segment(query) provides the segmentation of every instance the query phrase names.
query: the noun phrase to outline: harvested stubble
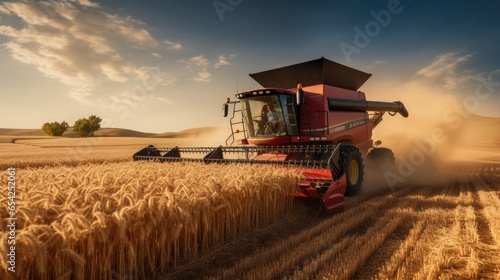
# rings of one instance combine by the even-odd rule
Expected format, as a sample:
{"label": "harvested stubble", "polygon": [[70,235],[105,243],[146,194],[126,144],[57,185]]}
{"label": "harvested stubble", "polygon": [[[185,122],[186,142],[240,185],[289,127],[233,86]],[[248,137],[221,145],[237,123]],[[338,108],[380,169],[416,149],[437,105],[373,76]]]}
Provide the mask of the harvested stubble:
{"label": "harvested stubble", "polygon": [[[194,258],[200,253],[221,242],[253,228],[274,222],[285,214],[293,202],[292,198],[284,194],[295,192],[300,177],[295,171],[260,166],[234,165],[172,164],[139,163],[135,162],[95,165],[24,170],[18,170],[17,225],[16,245],[18,252],[17,265],[23,269],[16,272],[16,277],[27,279],[56,279],[65,275],[75,279],[110,279],[114,277],[153,277],[158,273]],[[6,260],[7,247],[4,241],[0,248],[3,258],[0,278],[8,279]],[[6,213],[2,212],[0,218],[6,219]],[[7,205],[6,197],[0,203]],[[3,229],[2,236],[9,234]]]}

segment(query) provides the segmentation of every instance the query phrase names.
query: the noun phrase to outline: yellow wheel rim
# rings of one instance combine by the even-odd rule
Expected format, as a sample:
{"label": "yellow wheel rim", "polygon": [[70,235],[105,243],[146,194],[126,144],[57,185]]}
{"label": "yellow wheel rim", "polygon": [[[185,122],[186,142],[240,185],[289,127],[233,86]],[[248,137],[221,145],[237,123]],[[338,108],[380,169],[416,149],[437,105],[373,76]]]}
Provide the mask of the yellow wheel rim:
{"label": "yellow wheel rim", "polygon": [[358,164],[356,160],[351,160],[349,164],[348,177],[349,181],[351,185],[355,185],[358,182],[359,178],[359,168]]}

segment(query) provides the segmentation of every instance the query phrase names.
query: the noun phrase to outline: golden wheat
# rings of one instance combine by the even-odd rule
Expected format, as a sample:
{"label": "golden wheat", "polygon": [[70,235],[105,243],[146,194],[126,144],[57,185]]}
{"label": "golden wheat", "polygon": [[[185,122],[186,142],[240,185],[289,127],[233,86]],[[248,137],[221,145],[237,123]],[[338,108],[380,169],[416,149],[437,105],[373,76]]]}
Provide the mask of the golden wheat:
{"label": "golden wheat", "polygon": [[[18,228],[19,266],[24,268],[23,277],[31,279],[36,276],[45,279],[54,279],[69,274],[76,279],[108,279],[115,277],[136,276],[142,278],[155,276],[157,272],[193,259],[201,252],[206,252],[209,248],[242,232],[274,222],[286,213],[293,201],[287,194],[295,192],[299,178],[296,172],[254,166],[186,164],[119,163],[106,165],[84,165],[73,168],[65,167],[22,170],[18,171]],[[1,274],[6,277],[6,270],[2,270]]]}

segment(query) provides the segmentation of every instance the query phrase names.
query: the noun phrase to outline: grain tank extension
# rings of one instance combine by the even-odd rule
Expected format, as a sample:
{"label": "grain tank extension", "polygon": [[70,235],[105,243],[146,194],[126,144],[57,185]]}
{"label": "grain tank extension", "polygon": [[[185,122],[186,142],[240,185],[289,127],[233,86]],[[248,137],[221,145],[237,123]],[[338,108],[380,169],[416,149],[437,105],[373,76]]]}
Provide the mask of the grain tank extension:
{"label": "grain tank extension", "polygon": [[368,160],[394,161],[394,155],[390,149],[375,147],[372,138],[372,131],[381,121],[386,112],[392,115],[399,114],[406,118],[409,114],[402,102],[398,101],[392,102],[369,101],[359,89],[372,75],[323,58],[256,73],[249,75],[263,87],[237,93],[235,102],[228,99],[222,108],[224,117],[230,116],[231,135],[227,138],[225,147],[158,148],[149,146],[134,154],[134,160],[177,161],[191,161],[225,163],[267,164],[295,168],[303,173],[304,179],[299,185],[299,191],[294,195],[307,201],[317,201],[322,204],[327,214],[342,210],[344,195],[351,195],[359,192],[364,176],[363,155]]}

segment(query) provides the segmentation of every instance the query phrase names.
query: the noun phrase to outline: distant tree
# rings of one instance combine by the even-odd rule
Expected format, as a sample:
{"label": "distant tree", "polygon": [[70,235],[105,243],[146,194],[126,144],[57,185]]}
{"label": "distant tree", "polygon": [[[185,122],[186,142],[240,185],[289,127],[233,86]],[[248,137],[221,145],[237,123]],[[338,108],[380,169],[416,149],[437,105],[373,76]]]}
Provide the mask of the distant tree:
{"label": "distant tree", "polygon": [[67,130],[69,126],[67,122],[63,121],[62,123],[56,122],[48,123],[44,123],[42,127],[42,130],[46,133],[51,136],[60,136]]}
{"label": "distant tree", "polygon": [[89,137],[94,136],[94,132],[98,130],[100,127],[100,123],[102,119],[94,115],[92,115],[88,118],[83,118],[76,121],[73,126],[73,130],[80,136],[85,137]]}

